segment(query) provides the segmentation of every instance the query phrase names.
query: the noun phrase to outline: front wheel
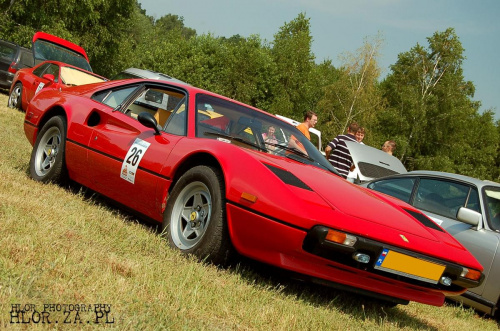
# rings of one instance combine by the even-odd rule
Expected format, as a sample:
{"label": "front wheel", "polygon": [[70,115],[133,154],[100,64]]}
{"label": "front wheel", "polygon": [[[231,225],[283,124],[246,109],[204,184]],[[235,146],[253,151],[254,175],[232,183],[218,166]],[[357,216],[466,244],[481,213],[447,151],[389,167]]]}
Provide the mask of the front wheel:
{"label": "front wheel", "polygon": [[65,178],[65,158],[66,122],[64,118],[60,116],[56,116],[47,121],[38,135],[32,151],[30,162],[30,175],[34,180],[42,182],[53,182],[62,183]]}
{"label": "front wheel", "polygon": [[22,110],[22,84],[18,82],[19,83],[16,83],[9,96],[8,103],[8,107],[17,109]]}
{"label": "front wheel", "polygon": [[163,221],[162,228],[167,237],[168,243],[172,248],[177,249],[186,254],[191,254],[202,260],[206,259],[215,264],[227,264],[231,249],[231,245],[227,227],[225,208],[224,185],[222,174],[217,169],[207,166],[196,166],[182,175],[174,187],[168,199]]}

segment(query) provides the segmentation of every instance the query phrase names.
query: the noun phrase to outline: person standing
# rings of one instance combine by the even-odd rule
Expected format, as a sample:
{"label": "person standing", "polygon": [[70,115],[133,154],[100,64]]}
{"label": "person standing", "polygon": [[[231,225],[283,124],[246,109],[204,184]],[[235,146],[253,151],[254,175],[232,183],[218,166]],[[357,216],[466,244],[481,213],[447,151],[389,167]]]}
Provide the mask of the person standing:
{"label": "person standing", "polygon": [[[318,120],[317,114],[312,111],[307,111],[304,116],[304,121],[295,127],[299,130],[299,131],[305,135],[308,140],[310,140],[309,128],[313,128],[316,124]],[[290,136],[289,147],[294,148],[302,152],[307,155],[307,153],[304,147],[297,138],[293,135]]]}
{"label": "person standing", "polygon": [[357,142],[364,145],[363,140],[365,136],[365,128],[360,126],[358,130],[355,135],[356,139]]}
{"label": "person standing", "polygon": [[328,160],[332,165],[339,173],[342,177],[346,179],[350,170],[353,170],[353,161],[350,152],[345,143],[345,141],[350,141],[357,142],[355,135],[359,129],[359,125],[355,122],[352,122],[347,129],[347,134],[338,135],[331,141],[329,143],[325,149],[325,153]]}
{"label": "person standing", "polygon": [[396,148],[396,142],[392,140],[388,140],[390,141],[386,141],[382,146],[382,150],[387,153],[391,155],[392,155]]}
{"label": "person standing", "polygon": [[315,112],[311,111],[307,111],[304,116],[304,121],[296,127],[307,137],[309,141],[310,140],[310,136],[309,129],[314,127],[316,124],[318,120],[317,114]]}
{"label": "person standing", "polygon": [[[359,183],[359,177],[360,173],[358,167],[357,167],[348,172],[347,180],[354,183]],[[364,145],[363,140],[365,136],[365,128],[360,126],[357,131],[355,135],[356,141],[360,144]]]}

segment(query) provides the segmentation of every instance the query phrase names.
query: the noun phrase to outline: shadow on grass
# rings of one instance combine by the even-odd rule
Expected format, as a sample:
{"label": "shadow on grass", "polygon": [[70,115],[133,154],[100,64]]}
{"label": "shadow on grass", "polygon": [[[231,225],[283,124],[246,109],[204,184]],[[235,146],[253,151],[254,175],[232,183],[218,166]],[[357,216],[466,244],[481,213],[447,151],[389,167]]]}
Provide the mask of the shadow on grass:
{"label": "shadow on grass", "polygon": [[[386,323],[396,323],[401,329],[405,327],[430,330],[438,330],[417,317],[411,316],[396,306],[391,309],[391,305],[365,296],[306,281],[299,280],[286,271],[237,255],[229,266],[222,268],[228,272],[237,274],[249,284],[263,289],[276,291],[295,298],[317,307],[337,310],[345,314],[349,314],[358,320],[365,320],[376,321],[381,327]],[[93,204],[101,205],[122,218],[126,222],[132,222],[139,223],[158,235],[161,235],[161,227],[158,223],[138,217],[130,211],[124,210],[122,206],[99,194],[76,183],[72,182],[63,186],[72,194],[81,195],[83,199],[88,200]]]}
{"label": "shadow on grass", "polygon": [[469,310],[475,314],[476,314],[482,318],[493,321],[496,323],[500,331],[500,312],[498,308],[494,316],[485,313],[474,309],[474,308],[465,305],[461,302],[456,301],[446,298],[446,303],[447,305],[457,307],[465,310]]}
{"label": "shadow on grass", "polygon": [[390,323],[397,322],[398,327],[404,328],[405,327],[430,330],[436,330],[438,329],[417,318],[409,315],[404,311],[389,303],[362,295],[321,285],[295,278],[295,275],[284,270],[242,257],[239,263],[228,268],[229,272],[237,273],[250,284],[254,284],[263,288],[271,288],[284,294],[306,302],[314,306],[337,310],[345,314],[349,314],[358,320],[367,320],[376,321],[381,327],[385,322]]}

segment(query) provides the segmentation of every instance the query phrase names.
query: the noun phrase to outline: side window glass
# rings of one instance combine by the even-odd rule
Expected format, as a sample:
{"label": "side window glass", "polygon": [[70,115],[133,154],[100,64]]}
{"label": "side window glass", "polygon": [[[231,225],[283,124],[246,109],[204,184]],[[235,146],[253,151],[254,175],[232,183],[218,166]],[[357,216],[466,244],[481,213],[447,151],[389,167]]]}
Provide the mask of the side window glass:
{"label": "side window glass", "polygon": [[20,63],[22,67],[32,67],[34,64],[33,54],[29,52],[23,51],[21,52]]}
{"label": "side window glass", "polygon": [[478,212],[481,213],[481,207],[480,205],[478,192],[475,188],[471,188],[470,194],[466,205],[465,207]]}
{"label": "side window glass", "polygon": [[43,73],[43,75],[48,74],[52,74],[54,77],[54,81],[57,82],[58,82],[59,78],[59,66],[54,64],[50,64],[47,68]]}
{"label": "side window glass", "polygon": [[157,87],[148,87],[132,102],[128,106],[125,112],[126,115],[136,119],[140,113],[147,112],[151,114],[156,120],[160,129],[163,129],[170,117],[184,98],[184,94],[179,92]]}
{"label": "side window glass", "polygon": [[33,74],[39,77],[40,77],[44,74],[43,73],[50,63],[46,63],[42,65],[33,70]]}
{"label": "side window glass", "polygon": [[420,181],[414,205],[417,208],[437,214],[447,217],[455,219],[459,208],[466,205],[467,199],[469,195],[470,187],[466,185],[444,180],[430,179],[423,178]]}
{"label": "side window glass", "polygon": [[13,47],[9,45],[4,45],[0,44],[0,58],[4,59],[11,62],[14,57],[16,51],[15,47]]}
{"label": "side window glass", "polygon": [[411,195],[416,179],[412,178],[400,178],[396,179],[392,179],[382,180],[368,184],[368,188],[376,191],[392,196],[408,203],[410,202]]}
{"label": "side window glass", "polygon": [[128,87],[114,90],[110,90],[100,91],[93,95],[92,99],[105,104],[113,108],[115,108],[122,103],[139,87],[136,85]]}
{"label": "side window glass", "polygon": [[171,134],[183,136],[187,135],[187,112],[186,103],[187,99],[185,97],[177,100],[177,104],[171,113],[166,124],[165,129],[166,132]]}
{"label": "side window glass", "polygon": [[487,215],[490,227],[494,230],[500,231],[500,188],[484,188],[485,202],[485,207],[487,211]]}

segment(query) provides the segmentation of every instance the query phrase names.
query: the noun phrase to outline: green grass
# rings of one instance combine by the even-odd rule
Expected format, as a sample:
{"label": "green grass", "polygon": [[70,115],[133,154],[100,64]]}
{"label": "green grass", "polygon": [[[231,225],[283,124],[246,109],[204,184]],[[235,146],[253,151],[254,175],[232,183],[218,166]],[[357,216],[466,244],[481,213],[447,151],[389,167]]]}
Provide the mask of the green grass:
{"label": "green grass", "polygon": [[[240,264],[225,270],[189,259],[170,249],[154,227],[141,222],[107,203],[99,196],[86,194],[84,190],[63,188],[56,185],[44,185],[29,179],[28,170],[31,147],[24,136],[23,127],[24,114],[6,107],[7,96],[0,93],[0,138],[2,149],[0,153],[0,306],[0,328],[17,329],[32,328],[36,323],[10,323],[12,304],[34,304],[38,310],[43,310],[43,304],[111,304],[108,327],[119,329],[228,330],[327,330],[336,329],[395,330],[404,329],[449,330],[498,330],[498,324],[495,320],[477,315],[473,310],[450,304],[438,308],[415,303],[390,309],[384,308],[360,296],[306,283],[301,283],[275,274],[273,269],[243,260]],[[93,324],[95,312],[81,312],[78,316],[83,323],[72,324],[73,328],[101,328],[103,324]],[[66,315],[61,312],[52,312],[49,319],[52,323],[37,326],[63,329]],[[74,310],[69,316],[71,323],[77,318]]]}

